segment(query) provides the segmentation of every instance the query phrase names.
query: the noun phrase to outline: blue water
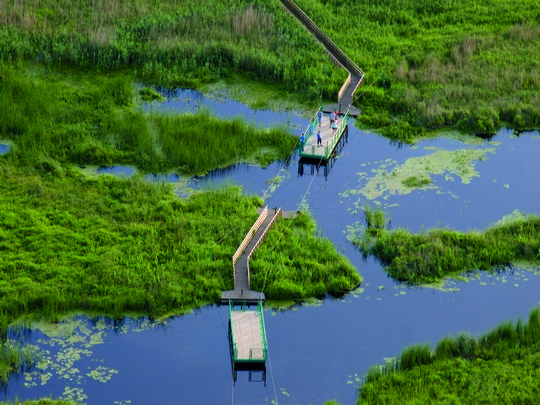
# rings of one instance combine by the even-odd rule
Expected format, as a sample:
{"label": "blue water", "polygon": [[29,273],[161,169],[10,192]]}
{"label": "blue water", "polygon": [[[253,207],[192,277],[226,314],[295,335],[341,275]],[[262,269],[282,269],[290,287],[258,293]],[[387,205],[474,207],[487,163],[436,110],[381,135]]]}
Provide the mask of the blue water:
{"label": "blue water", "polygon": [[[343,404],[355,403],[357,381],[370,367],[398,354],[405,346],[417,343],[435,343],[444,336],[465,331],[477,335],[505,321],[527,316],[533,307],[540,304],[540,278],[536,272],[520,269],[499,274],[478,273],[468,276],[468,281],[450,281],[444,291],[431,288],[407,288],[389,279],[379,264],[371,259],[365,261],[347,239],[347,227],[362,222],[362,205],[379,203],[392,219],[392,227],[403,226],[415,231],[438,226],[462,230],[483,229],[516,209],[539,215],[540,190],[538,186],[540,134],[532,131],[515,138],[511,131],[503,130],[489,141],[474,146],[445,138],[423,141],[414,146],[398,146],[377,135],[362,131],[350,124],[349,141],[327,174],[306,169],[303,176],[298,175],[298,158],[294,156],[287,162],[278,162],[264,169],[247,165],[239,165],[191,180],[194,187],[234,183],[243,185],[246,192],[265,195],[268,206],[296,210],[304,197],[323,236],[331,240],[357,268],[364,278],[363,289],[339,300],[329,299],[316,305],[303,305],[284,311],[265,310],[265,318],[269,348],[266,382],[249,382],[249,372],[239,372],[237,383],[233,386],[227,334],[228,311],[226,307],[210,306],[186,315],[169,319],[165,324],[141,326],[140,321],[128,319],[124,325],[108,325],[89,328],[95,333],[101,330],[103,341],[90,345],[89,338],[52,340],[36,330],[27,340],[50,351],[53,362],[73,356],[74,349],[88,350],[70,364],[72,374],[59,367],[45,384],[25,387],[25,376],[15,379],[0,398],[32,398],[48,395],[78,398],[89,404],[155,404],[258,404],[276,401],[280,404],[319,404],[334,397]],[[399,165],[411,158],[433,153],[428,146],[446,150],[467,149],[495,149],[483,160],[474,163],[479,175],[464,185],[457,176],[433,175],[432,180],[437,189],[416,190],[406,195],[388,195],[370,200],[360,194],[350,195],[345,192],[362,188],[366,181],[358,173],[367,172],[370,179],[385,160],[392,159]],[[266,125],[291,121],[294,133],[307,124],[306,118],[273,112],[254,112],[235,102],[218,103],[196,96],[188,102],[169,100],[162,107],[182,111],[194,107],[193,100],[212,106],[220,116],[242,115]],[[110,378],[107,382],[96,381],[90,372],[98,367],[109,370]],[[267,182],[280,175],[282,182],[274,189]]]}
{"label": "blue water", "polygon": [[0,154],[4,154],[9,152],[10,150],[10,146],[6,144],[0,144]]}
{"label": "blue water", "polygon": [[117,166],[101,166],[95,170],[99,174],[109,174],[114,175],[118,177],[129,177],[135,174],[136,173],[136,169],[129,166],[115,165]]}

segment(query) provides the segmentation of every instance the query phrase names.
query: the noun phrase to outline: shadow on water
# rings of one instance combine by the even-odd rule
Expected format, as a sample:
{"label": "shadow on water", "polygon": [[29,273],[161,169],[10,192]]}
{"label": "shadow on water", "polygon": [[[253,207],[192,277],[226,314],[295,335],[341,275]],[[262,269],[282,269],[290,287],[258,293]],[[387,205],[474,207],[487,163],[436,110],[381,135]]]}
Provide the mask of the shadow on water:
{"label": "shadow on water", "polygon": [[[518,209],[526,213],[539,213],[540,190],[536,177],[540,147],[540,135],[537,131],[523,133],[518,137],[509,130],[502,130],[490,140],[441,138],[425,140],[413,145],[396,143],[356,128],[350,120],[348,141],[339,152],[328,176],[314,176],[298,175],[300,161],[293,155],[288,163],[275,163],[264,169],[248,165],[236,165],[190,180],[195,189],[230,183],[242,185],[248,192],[263,196],[267,205],[293,211],[304,197],[322,235],[330,240],[362,274],[364,282],[357,290],[339,299],[318,300],[285,310],[265,309],[265,320],[269,349],[265,384],[249,384],[249,375],[240,374],[233,389],[228,337],[228,307],[207,306],[191,314],[170,319],[164,328],[146,319],[127,319],[119,323],[99,318],[75,322],[64,332],[34,331],[23,339],[49,352],[50,365],[47,370],[29,373],[9,385],[7,393],[0,393],[0,399],[48,396],[71,398],[90,404],[113,403],[228,403],[245,404],[270,402],[283,403],[321,403],[333,397],[342,403],[355,403],[357,388],[369,367],[397,355],[406,346],[417,343],[434,344],[446,335],[467,331],[476,336],[502,322],[527,316],[532,308],[539,304],[540,270],[513,267],[492,272],[470,272],[461,280],[448,280],[443,286],[411,288],[393,281],[373,258],[364,259],[348,239],[363,223],[363,204],[377,204],[388,214],[394,227],[406,227],[415,232],[436,226],[461,230],[482,229]],[[220,116],[244,115],[263,125],[285,122],[286,114],[252,111],[238,103],[209,101],[192,91],[179,92],[190,100],[167,100],[158,107],[180,112],[210,104]],[[403,180],[420,174],[429,180],[428,186],[421,188],[403,187]],[[307,125],[307,119],[292,116],[299,129]]]}

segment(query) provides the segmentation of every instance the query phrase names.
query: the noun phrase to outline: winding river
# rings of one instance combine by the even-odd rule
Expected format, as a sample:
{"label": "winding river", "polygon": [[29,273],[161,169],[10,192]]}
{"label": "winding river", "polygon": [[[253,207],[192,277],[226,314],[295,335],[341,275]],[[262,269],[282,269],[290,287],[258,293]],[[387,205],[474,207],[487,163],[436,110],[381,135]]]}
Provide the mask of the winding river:
{"label": "winding river", "polygon": [[[15,377],[0,395],[0,400],[18,397],[22,399],[46,396],[69,398],[90,404],[263,404],[320,404],[334,398],[343,404],[355,403],[358,383],[368,368],[398,354],[405,346],[417,343],[435,343],[446,335],[466,331],[478,335],[502,322],[528,316],[531,309],[539,304],[540,276],[539,268],[520,268],[493,274],[471,273],[458,280],[449,280],[441,288],[424,287],[408,288],[389,279],[379,264],[371,259],[364,260],[347,239],[363,226],[362,206],[381,206],[391,218],[391,227],[406,227],[416,232],[436,226],[461,230],[484,229],[508,215],[519,215],[518,211],[539,214],[540,133],[534,131],[517,134],[505,129],[489,140],[465,141],[455,134],[420,142],[413,146],[395,144],[379,136],[359,130],[351,121],[348,141],[326,177],[321,169],[305,167],[303,175],[298,174],[298,158],[294,156],[286,163],[276,163],[264,169],[248,165],[237,165],[190,181],[191,187],[207,187],[226,183],[241,184],[247,192],[264,195],[269,206],[295,210],[303,200],[317,222],[319,231],[342,251],[365,278],[361,288],[342,298],[306,303],[287,310],[265,310],[265,317],[269,349],[265,384],[260,373],[239,372],[237,382],[233,385],[227,335],[228,307],[211,306],[160,323],[131,319],[115,323],[107,319],[74,318],[56,325],[39,325],[23,338],[26,342],[37,346],[46,353],[38,368]],[[168,101],[151,107],[169,111],[190,111],[204,106],[224,117],[242,115],[260,125],[289,124],[293,133],[300,134],[308,120],[295,114],[255,111],[233,101],[211,101],[192,91],[177,91]],[[423,188],[406,188],[401,181],[414,176],[425,181]]]}

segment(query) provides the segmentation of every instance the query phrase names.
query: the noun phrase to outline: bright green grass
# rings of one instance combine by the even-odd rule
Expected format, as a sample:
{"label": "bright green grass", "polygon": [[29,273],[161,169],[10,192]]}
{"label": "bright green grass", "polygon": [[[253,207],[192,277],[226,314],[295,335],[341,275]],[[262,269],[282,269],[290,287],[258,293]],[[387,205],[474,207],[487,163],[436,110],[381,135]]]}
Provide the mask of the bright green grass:
{"label": "bright green grass", "polygon": [[540,37],[540,9],[536,1],[484,0],[471,2],[467,0],[438,0],[402,1],[394,0],[350,2],[339,0],[325,1],[297,0],[299,4],[312,18],[366,73],[366,82],[358,93],[357,104],[363,111],[360,121],[369,126],[381,128],[382,134],[405,141],[417,134],[446,127],[453,127],[469,133],[492,134],[505,122],[515,128],[538,128],[540,124],[540,49],[537,44]]}
{"label": "bright green grass", "polygon": [[126,164],[135,165],[141,170],[159,172],[174,170],[189,174],[199,174],[234,163],[244,161],[255,162],[264,166],[277,159],[286,159],[298,140],[283,127],[267,129],[257,127],[238,117],[230,121],[219,119],[212,114],[204,111],[194,114],[169,114],[147,113],[134,106],[136,100],[132,75],[126,72],[103,75],[91,72],[49,70],[32,73],[22,64],[0,66],[0,111],[0,139],[12,140],[15,146],[8,158],[19,164],[36,167],[45,172],[58,172],[57,164],[100,165]]}
{"label": "bright green grass", "polygon": [[427,344],[406,348],[396,359],[369,370],[359,391],[358,404],[415,404],[436,403],[459,404],[535,404],[540,396],[540,386],[537,381],[540,376],[540,317],[538,309],[531,311],[528,324],[519,320],[515,324],[505,323],[478,338],[467,335],[445,338],[438,343],[433,353]]}
{"label": "bright green grass", "polygon": [[344,256],[338,254],[330,241],[316,235],[316,226],[314,220],[303,212],[294,219],[286,219],[278,222],[261,245],[253,255],[250,266],[252,287],[256,290],[265,292],[267,296],[277,300],[302,299],[321,296],[327,294],[340,295],[357,287],[361,283],[362,278]]}
{"label": "bright green grass", "polygon": [[[380,214],[376,225],[372,225],[368,220],[368,230],[353,242],[364,255],[373,255],[381,262],[390,276],[397,280],[412,283],[429,283],[434,282],[448,275],[473,270],[490,270],[497,267],[505,267],[518,260],[540,264],[540,217],[531,215],[506,221],[480,233],[476,231],[465,233],[443,229],[434,229],[425,233],[413,234],[405,229],[385,230],[384,221]],[[366,218],[371,218],[376,215],[369,208],[366,212]]]}
{"label": "bright green grass", "polygon": [[[233,289],[232,256],[258,215],[256,210],[262,203],[259,197],[244,196],[238,188],[195,193],[186,200],[179,199],[168,184],[153,184],[137,179],[120,180],[111,176],[88,177],[77,170],[65,168],[62,177],[41,176],[32,171],[16,168],[0,161],[0,307],[3,323],[24,314],[39,314],[54,317],[59,313],[74,310],[120,315],[132,312],[154,315],[161,315],[219,301],[221,291]],[[292,270],[278,282],[273,276],[268,278],[265,290],[269,299],[301,299],[307,296],[347,290],[359,283],[359,275],[323,240],[319,241],[328,255],[324,266],[325,274],[317,289],[312,289],[310,278],[300,277]],[[306,249],[289,249],[296,241],[280,243],[274,252],[274,260],[285,264],[290,258],[297,263],[307,263],[302,257]],[[296,226],[296,230],[301,240],[311,240],[313,250],[317,244],[311,227]],[[298,286],[287,294],[279,293],[279,282]],[[279,231],[279,226],[267,236],[271,242]]]}
{"label": "bright green grass", "polygon": [[260,81],[282,85],[289,91],[299,92],[312,99],[318,99],[322,93],[335,97],[347,75],[344,71],[333,68],[322,47],[298,24],[291,17],[278,1],[216,0],[201,2],[192,0],[180,3],[173,0],[153,0],[81,3],[77,2],[52,2],[45,0],[7,0],[7,4],[0,9],[0,25],[4,26],[0,40],[0,59],[9,60],[20,58],[27,60],[39,60],[46,63],[98,68],[107,71],[128,68],[136,71],[137,78],[144,82],[153,82],[172,87],[192,87],[222,79],[228,79],[239,71]]}
{"label": "bright green grass", "polygon": [[77,403],[70,400],[55,400],[46,398],[42,398],[38,400],[27,400],[23,402],[24,401],[16,400],[10,400],[2,402],[2,404],[11,405],[74,405]]}

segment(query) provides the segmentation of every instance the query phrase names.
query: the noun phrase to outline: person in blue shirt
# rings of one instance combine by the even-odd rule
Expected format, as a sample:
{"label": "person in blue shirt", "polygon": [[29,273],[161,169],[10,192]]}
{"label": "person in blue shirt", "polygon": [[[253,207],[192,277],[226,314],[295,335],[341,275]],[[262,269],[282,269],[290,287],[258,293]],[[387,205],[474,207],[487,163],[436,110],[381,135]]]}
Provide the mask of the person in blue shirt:
{"label": "person in blue shirt", "polygon": [[318,131],[317,136],[317,146],[322,146],[322,140],[321,136],[320,131]]}
{"label": "person in blue shirt", "polygon": [[302,151],[304,150],[305,138],[304,134],[302,134],[300,140],[300,146]]}
{"label": "person in blue shirt", "polygon": [[319,127],[321,126],[322,118],[323,115],[321,110],[319,110],[317,115],[318,119]]}

